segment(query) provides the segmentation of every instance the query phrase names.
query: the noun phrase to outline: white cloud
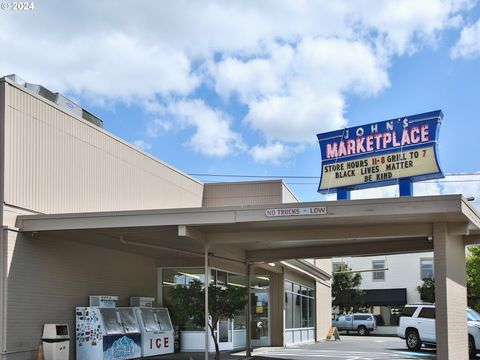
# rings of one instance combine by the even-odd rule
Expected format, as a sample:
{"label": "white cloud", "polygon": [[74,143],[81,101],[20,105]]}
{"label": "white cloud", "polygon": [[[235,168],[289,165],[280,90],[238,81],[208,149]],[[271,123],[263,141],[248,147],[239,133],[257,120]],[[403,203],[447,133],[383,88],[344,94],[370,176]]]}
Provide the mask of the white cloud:
{"label": "white cloud", "polygon": [[254,129],[261,131],[268,140],[279,140],[295,142],[303,142],[307,141],[314,142],[316,133],[341,128],[346,125],[346,121],[343,116],[344,108],[344,101],[342,97],[335,94],[328,96],[317,97],[313,94],[306,92],[303,95],[299,94],[288,96],[274,96],[250,103],[249,112],[245,119],[251,126]]}
{"label": "white cloud", "polygon": [[[216,110],[208,106],[201,100],[196,99],[194,100],[182,100],[170,103],[159,110],[158,115],[166,117],[164,119],[160,118],[155,120],[149,124],[150,133],[156,136],[159,126],[166,131],[166,127],[171,128],[176,125],[179,127],[188,128],[194,127],[195,131],[188,143],[195,151],[204,155],[221,157],[241,151],[245,150],[241,135],[231,130],[230,125],[230,120],[226,114],[219,110]],[[167,126],[164,124],[172,124]]]}
{"label": "white cloud", "polygon": [[294,156],[298,153],[303,150],[303,146],[288,146],[282,143],[279,142],[269,143],[264,146],[256,145],[249,150],[254,160],[259,163],[271,163],[277,165],[283,164]]}
{"label": "white cloud", "polygon": [[146,132],[147,136],[154,138],[158,136],[159,132],[167,132],[173,129],[174,127],[174,122],[170,120],[160,119],[152,119],[147,126]]}
{"label": "white cloud", "polygon": [[258,99],[287,90],[285,85],[289,80],[289,73],[291,70],[291,64],[294,54],[294,49],[288,45],[281,46],[274,43],[269,45],[265,56],[244,61],[241,59],[233,57],[228,57],[217,63],[209,62],[209,70],[213,78],[216,92],[224,97],[228,97],[234,94],[238,95],[243,104]]}
{"label": "white cloud", "polygon": [[[308,39],[303,40],[296,46],[276,47],[270,59],[252,60],[241,63],[237,60],[227,59],[218,64],[216,89],[224,96],[235,90],[240,94],[240,98],[250,109],[244,120],[254,129],[261,131],[269,141],[278,140],[296,142],[313,141],[316,133],[340,128],[346,125],[344,95],[347,91],[367,95],[375,94],[390,84],[383,61],[377,58],[373,50],[367,44],[339,39]],[[264,77],[257,75],[259,66],[269,71],[263,71]],[[232,63],[236,71],[232,71]],[[230,74],[235,73],[235,78]]]}
{"label": "white cloud", "polygon": [[[163,47],[162,45],[146,44],[128,34],[116,33],[100,33],[96,39],[92,39],[78,35],[60,49],[57,44],[45,40],[29,41],[31,34],[17,33],[17,41],[8,44],[10,56],[16,58],[14,63],[7,57],[0,58],[0,67],[10,73],[16,72],[29,82],[35,82],[51,87],[53,91],[69,92],[87,97],[97,104],[107,100],[121,100],[127,103],[153,97],[157,94],[165,95],[172,94],[189,94],[199,85],[199,76],[191,73],[191,62],[184,53]],[[36,66],[32,67],[32,57],[34,57]]]}
{"label": "white cloud", "polygon": [[133,143],[134,145],[142,150],[147,151],[151,149],[152,147],[152,145],[151,144],[146,142],[143,140],[137,140],[133,141]]}
{"label": "white cloud", "polygon": [[474,24],[466,27],[461,31],[460,38],[451,50],[450,54],[453,59],[462,58],[474,58],[480,56],[480,19]]}
{"label": "white cloud", "polygon": [[[243,120],[248,126],[241,129],[258,131],[266,141],[265,150],[282,141],[284,147],[313,140],[315,133],[347,125],[346,96],[352,92],[361,96],[374,96],[389,86],[388,71],[392,57],[415,51],[424,46],[434,46],[444,29],[460,25],[462,12],[472,7],[472,1],[464,0],[347,0],[329,1],[265,0],[261,1],[185,0],[167,1],[145,0],[141,5],[110,0],[66,2],[43,0],[31,13],[0,12],[0,48],[7,49],[0,58],[0,68],[3,73],[17,73],[28,81],[43,84],[55,91],[67,92],[99,104],[108,104],[119,100],[129,104],[145,105],[145,110],[159,112],[158,103],[164,104],[170,117],[146,129],[147,136],[156,137],[158,131],[170,131],[173,123],[197,129],[189,143],[195,150],[204,154],[224,156],[244,147],[240,135],[230,130],[236,121]],[[234,115],[211,109],[195,100],[201,93],[198,89],[211,86],[224,99],[235,97],[249,109],[244,119],[236,119]],[[458,50],[458,57],[468,53]],[[200,111],[200,116],[187,111]]]}
{"label": "white cloud", "polygon": [[461,18],[457,12],[470,9],[475,4],[475,0],[424,0],[420,1],[410,0],[354,1],[357,14],[353,19],[358,19],[364,29],[371,29],[379,33],[382,45],[390,52],[401,55],[407,52],[411,53],[426,44],[435,45],[443,29],[459,26]]}
{"label": "white cloud", "polygon": [[477,174],[471,175],[463,175],[447,176],[444,182],[440,183],[441,189],[441,194],[461,194],[467,197],[475,197],[473,203],[480,211],[480,172],[475,173]]}

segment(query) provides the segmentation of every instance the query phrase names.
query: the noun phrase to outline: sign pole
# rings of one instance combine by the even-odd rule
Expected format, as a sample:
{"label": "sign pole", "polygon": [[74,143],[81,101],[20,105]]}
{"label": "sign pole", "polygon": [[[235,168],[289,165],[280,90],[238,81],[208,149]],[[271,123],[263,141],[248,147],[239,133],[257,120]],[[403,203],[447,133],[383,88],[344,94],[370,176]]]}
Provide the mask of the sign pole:
{"label": "sign pole", "polygon": [[413,182],[409,179],[400,179],[399,182],[399,189],[400,197],[407,196],[413,196]]}
{"label": "sign pole", "polygon": [[345,188],[338,188],[337,191],[337,200],[350,200],[351,191],[349,189]]}

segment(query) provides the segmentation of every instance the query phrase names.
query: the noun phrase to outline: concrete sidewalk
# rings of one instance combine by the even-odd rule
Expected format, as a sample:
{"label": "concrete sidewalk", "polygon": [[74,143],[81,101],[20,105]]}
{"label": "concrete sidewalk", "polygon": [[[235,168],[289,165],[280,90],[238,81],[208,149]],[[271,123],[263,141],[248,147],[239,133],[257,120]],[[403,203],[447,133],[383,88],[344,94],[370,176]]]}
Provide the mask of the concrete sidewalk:
{"label": "concrete sidewalk", "polygon": [[[198,352],[194,353],[178,353],[159,356],[151,357],[147,359],[156,360],[204,360],[205,356],[203,352]],[[241,360],[252,359],[245,356],[245,351],[237,351],[232,352],[228,351],[221,351],[221,360]],[[209,354],[209,360],[215,360],[215,352]]]}

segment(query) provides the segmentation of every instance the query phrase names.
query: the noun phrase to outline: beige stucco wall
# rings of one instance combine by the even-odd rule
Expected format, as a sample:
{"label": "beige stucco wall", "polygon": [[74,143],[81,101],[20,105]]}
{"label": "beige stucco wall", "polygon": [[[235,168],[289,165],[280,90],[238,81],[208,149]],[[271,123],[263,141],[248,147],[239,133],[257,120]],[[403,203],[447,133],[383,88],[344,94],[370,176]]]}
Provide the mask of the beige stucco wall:
{"label": "beige stucco wall", "polygon": [[129,296],[156,296],[156,265],[154,259],[62,239],[32,237],[28,237],[11,230],[8,233],[8,240],[2,243],[6,254],[6,326],[8,330],[6,335],[6,359],[23,360],[32,360],[42,337],[43,323],[67,323],[71,334],[70,351],[70,358],[74,360],[75,348],[75,339],[74,310],[76,306],[88,306],[88,295],[102,294],[119,296],[119,306],[129,306]]}
{"label": "beige stucco wall", "polygon": [[104,130],[60,109],[54,104],[16,85],[6,82],[5,153],[5,203],[44,213],[80,212],[193,207],[201,207],[203,187],[201,183],[123,141]]}
{"label": "beige stucco wall", "polygon": [[288,187],[287,185],[283,184],[282,189],[282,202],[285,203],[298,203],[299,201],[297,197],[294,194]]}
{"label": "beige stucco wall", "polygon": [[319,341],[324,340],[331,326],[331,288],[328,283],[322,282],[323,283],[317,282],[316,285],[316,340]]}
{"label": "beige stucco wall", "polygon": [[291,191],[285,185],[282,180],[268,180],[264,181],[253,181],[239,182],[217,183],[204,184],[203,207],[236,206],[259,205],[298,202],[298,201]]}

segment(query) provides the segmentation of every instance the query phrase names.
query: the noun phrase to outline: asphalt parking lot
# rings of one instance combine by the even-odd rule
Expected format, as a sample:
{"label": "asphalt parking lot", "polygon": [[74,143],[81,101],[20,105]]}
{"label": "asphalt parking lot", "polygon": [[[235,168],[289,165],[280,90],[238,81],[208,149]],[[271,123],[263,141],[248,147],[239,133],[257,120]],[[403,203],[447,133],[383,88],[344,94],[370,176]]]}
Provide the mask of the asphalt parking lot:
{"label": "asphalt parking lot", "polygon": [[[370,360],[423,359],[427,360],[432,359],[436,359],[436,354],[434,349],[424,349],[418,352],[411,352],[406,349],[404,340],[394,337],[381,337],[369,336],[365,337],[341,335],[341,341],[325,341],[312,344],[291,346],[287,347],[267,347],[254,349],[251,359],[245,356],[245,351],[234,353],[222,352],[221,360],[269,360],[276,359],[283,360],[287,359],[296,360],[312,359],[333,360]],[[179,353],[151,358],[149,359],[168,360],[204,360],[204,353]],[[210,353],[209,359],[214,359],[214,353]]]}
{"label": "asphalt parking lot", "polygon": [[[425,360],[436,359],[436,350],[422,347],[422,351],[412,352],[407,350],[404,339],[393,337],[365,336],[367,337],[341,335],[341,341],[325,341],[312,344],[291,346],[287,347],[267,347],[254,349],[251,359],[245,356],[245,351],[234,353],[222,352],[221,356],[222,360],[272,360],[276,359],[281,360],[301,360],[310,359],[333,360],[404,360],[424,359]],[[179,353],[150,358],[148,359],[169,360],[204,360],[204,353]],[[216,354],[210,353],[209,359],[214,359]]]}
{"label": "asphalt parking lot", "polygon": [[253,353],[255,360],[288,359],[297,360],[306,359],[339,360],[364,360],[405,359],[436,359],[436,354],[434,349],[423,349],[418,352],[411,352],[406,349],[405,341],[395,337],[380,337],[370,336],[366,337],[352,336],[341,336],[341,341],[334,341],[322,342],[314,344],[293,346],[285,348],[267,348],[259,349]]}

